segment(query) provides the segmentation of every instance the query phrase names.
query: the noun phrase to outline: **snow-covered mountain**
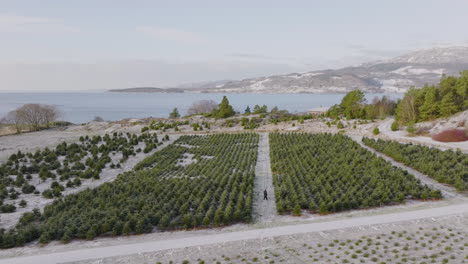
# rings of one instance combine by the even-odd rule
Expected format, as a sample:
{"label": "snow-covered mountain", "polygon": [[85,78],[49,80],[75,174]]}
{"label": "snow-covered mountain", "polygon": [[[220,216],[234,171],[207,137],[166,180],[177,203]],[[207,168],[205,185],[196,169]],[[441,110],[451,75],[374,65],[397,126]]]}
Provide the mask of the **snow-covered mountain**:
{"label": "snow-covered mountain", "polygon": [[243,93],[249,92],[258,93],[344,93],[355,89],[359,89],[366,92],[404,92],[411,86],[421,87],[426,83],[432,84],[438,82],[442,74],[456,75],[463,70],[468,70],[468,46],[447,46],[421,50],[388,60],[362,64],[362,65],[333,70],[325,70],[255,78],[236,81],[205,83],[202,87],[198,87],[200,92],[220,92]]}

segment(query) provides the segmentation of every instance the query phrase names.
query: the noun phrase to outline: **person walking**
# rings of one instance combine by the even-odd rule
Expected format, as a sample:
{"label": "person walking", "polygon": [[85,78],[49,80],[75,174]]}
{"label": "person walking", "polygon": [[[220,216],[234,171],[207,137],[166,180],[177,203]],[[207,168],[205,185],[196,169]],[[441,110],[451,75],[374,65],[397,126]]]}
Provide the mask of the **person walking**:
{"label": "person walking", "polygon": [[264,193],[264,200],[268,200],[267,190],[265,188]]}

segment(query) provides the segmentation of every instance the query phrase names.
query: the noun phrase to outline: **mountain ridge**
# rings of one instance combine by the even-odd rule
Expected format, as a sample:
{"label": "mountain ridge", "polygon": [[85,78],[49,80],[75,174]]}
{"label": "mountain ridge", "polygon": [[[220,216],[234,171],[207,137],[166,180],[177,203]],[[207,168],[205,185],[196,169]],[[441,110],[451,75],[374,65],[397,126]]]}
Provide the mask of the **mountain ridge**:
{"label": "mountain ridge", "polygon": [[389,59],[366,63],[360,65],[334,69],[321,70],[299,73],[292,73],[281,75],[276,75],[232,81],[222,81],[206,82],[200,87],[191,87],[190,91],[209,93],[329,93],[345,93],[357,89],[367,92],[379,93],[404,92],[413,86],[420,87],[427,83],[432,84],[438,83],[442,74],[453,75],[458,75],[460,71],[468,69],[468,45],[452,45],[451,46],[437,47],[419,50]]}

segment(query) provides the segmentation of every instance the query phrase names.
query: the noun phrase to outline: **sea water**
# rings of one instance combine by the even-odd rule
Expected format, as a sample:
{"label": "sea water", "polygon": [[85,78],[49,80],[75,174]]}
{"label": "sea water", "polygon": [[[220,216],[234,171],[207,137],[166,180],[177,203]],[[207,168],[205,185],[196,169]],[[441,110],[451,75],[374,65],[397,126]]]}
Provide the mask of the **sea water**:
{"label": "sea water", "polygon": [[[219,103],[225,94],[236,111],[243,112],[248,105],[252,110],[255,105],[267,105],[269,109],[276,106],[280,109],[284,109],[293,113],[302,112],[316,108],[331,106],[340,102],[345,94],[230,94],[208,93],[122,93],[100,92],[78,92],[58,93],[54,92],[30,93],[24,93],[0,93],[0,118],[10,111],[26,103],[52,104],[58,107],[62,114],[60,119],[74,123],[84,123],[93,120],[95,116],[101,116],[104,120],[113,121],[128,118],[159,117],[167,117],[173,108],[177,108],[181,114],[185,115],[191,104],[200,100],[213,100]],[[376,96],[380,96],[384,94],[366,94],[366,98],[369,102]],[[401,98],[403,94],[385,94],[391,98],[396,99]]]}

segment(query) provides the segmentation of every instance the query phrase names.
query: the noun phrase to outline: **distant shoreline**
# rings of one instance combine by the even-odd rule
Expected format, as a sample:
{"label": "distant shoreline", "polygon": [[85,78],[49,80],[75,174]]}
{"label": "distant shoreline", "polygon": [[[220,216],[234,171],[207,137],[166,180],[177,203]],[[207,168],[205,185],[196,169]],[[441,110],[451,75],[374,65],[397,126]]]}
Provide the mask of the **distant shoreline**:
{"label": "distant shoreline", "polygon": [[106,91],[108,92],[123,92],[142,93],[182,93],[186,92],[182,89],[178,88],[166,88],[146,87],[135,87],[137,88],[133,88],[113,89]]}

